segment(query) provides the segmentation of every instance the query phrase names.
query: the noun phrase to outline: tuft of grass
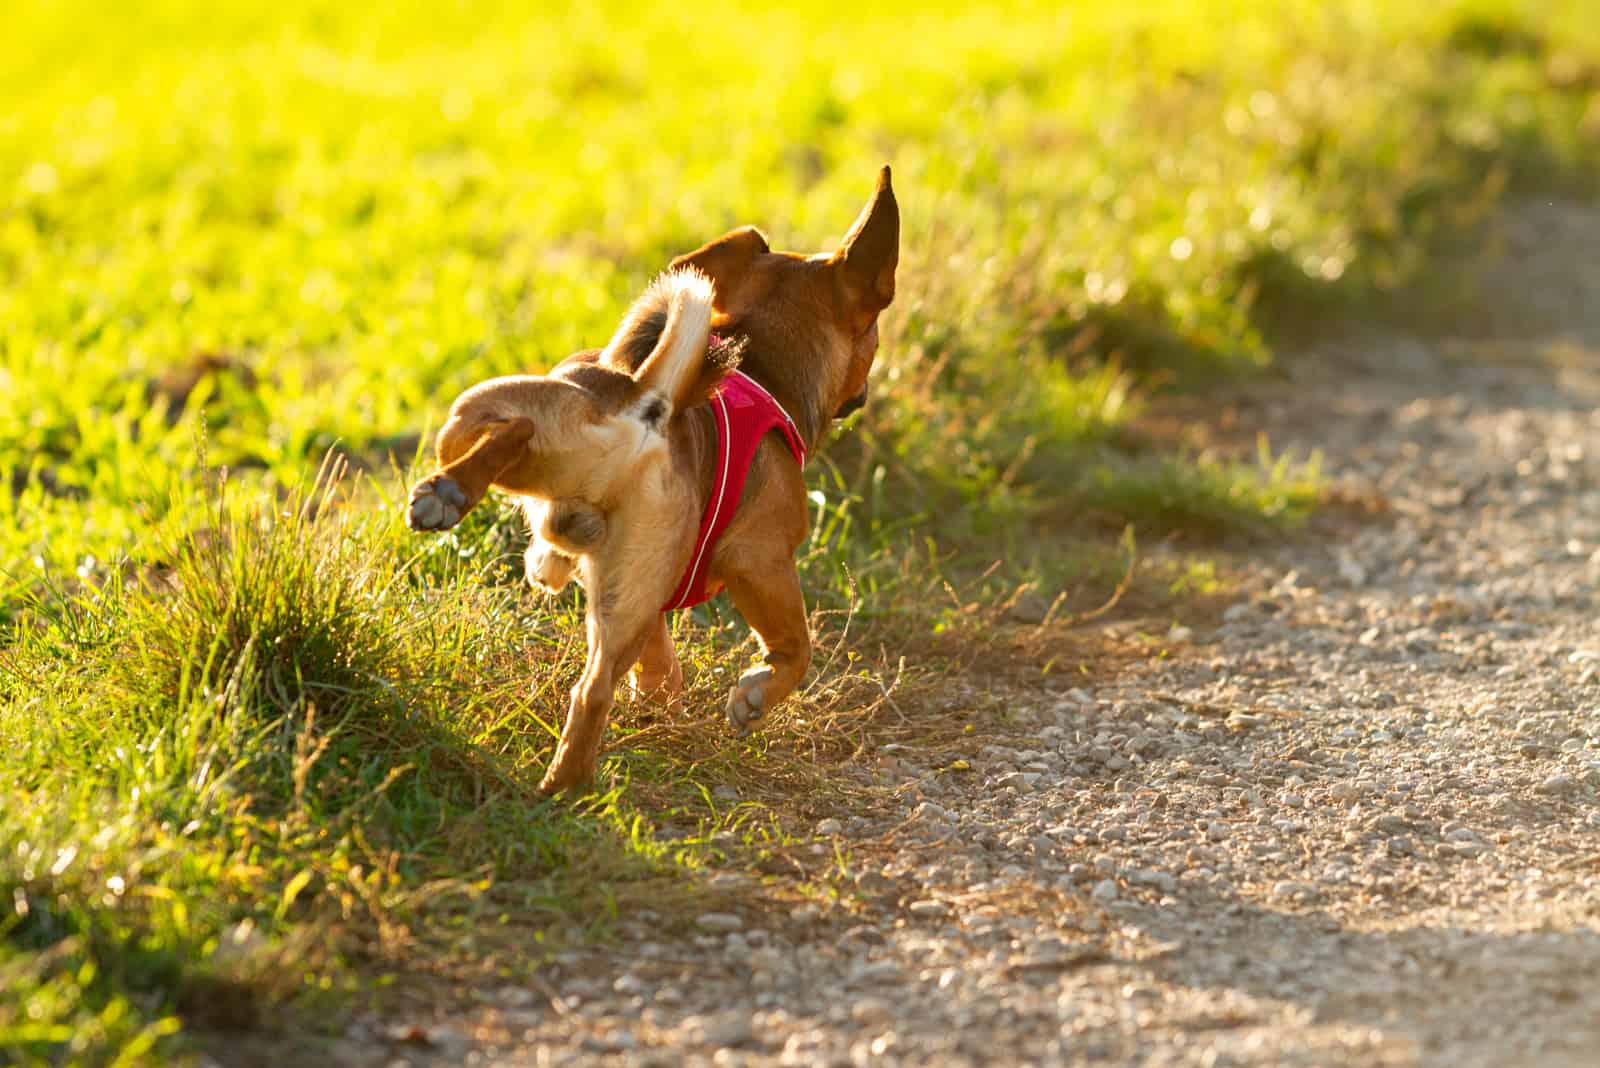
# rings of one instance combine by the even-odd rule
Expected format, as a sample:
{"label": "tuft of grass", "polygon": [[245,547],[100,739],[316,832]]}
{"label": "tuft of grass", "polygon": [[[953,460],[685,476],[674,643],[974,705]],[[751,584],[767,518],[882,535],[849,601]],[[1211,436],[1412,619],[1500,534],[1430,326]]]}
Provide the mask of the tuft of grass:
{"label": "tuft of grass", "polygon": [[1093,488],[1079,492],[1118,522],[1137,520],[1156,531],[1206,539],[1237,533],[1261,535],[1303,521],[1321,501],[1323,489],[1318,455],[1299,463],[1287,454],[1274,456],[1265,435],[1259,438],[1255,463],[1224,460],[1204,453],[1179,460],[1164,457],[1140,460],[1111,459],[1094,467],[1087,477]]}
{"label": "tuft of grass", "polygon": [[413,943],[413,922],[423,911],[469,924],[500,903],[489,891],[495,879],[515,880],[519,923],[527,927],[604,925],[631,891],[670,901],[659,885],[689,854],[638,837],[635,814],[619,806],[619,780],[576,807],[547,803],[533,789],[554,737],[557,684],[570,674],[579,633],[566,609],[531,614],[510,589],[483,583],[469,552],[446,562],[397,554],[398,518],[349,507],[329,479],[270,508],[222,484],[207,528],[173,546],[168,567],[35,600],[5,650],[0,729],[8,754],[0,776],[0,901],[0,969],[12,977],[0,1025],[0,1054],[25,1061],[120,1051],[134,1059],[162,1049],[179,1016],[211,1027],[259,1023],[276,1000],[304,1000],[341,985],[352,962],[389,960]]}

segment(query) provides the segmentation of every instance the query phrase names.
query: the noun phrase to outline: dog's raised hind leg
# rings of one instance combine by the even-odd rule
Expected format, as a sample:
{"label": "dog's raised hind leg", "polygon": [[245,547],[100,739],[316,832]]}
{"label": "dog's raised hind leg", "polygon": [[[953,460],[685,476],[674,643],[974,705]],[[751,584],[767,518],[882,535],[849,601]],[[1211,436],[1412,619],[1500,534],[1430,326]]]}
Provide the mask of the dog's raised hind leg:
{"label": "dog's raised hind leg", "polygon": [[462,430],[448,424],[440,434],[439,451],[442,458],[457,450],[468,434],[477,435],[472,444],[413,489],[407,511],[407,524],[413,531],[444,530],[454,527],[484,496],[497,477],[522,456],[535,431],[533,420],[521,417]]}

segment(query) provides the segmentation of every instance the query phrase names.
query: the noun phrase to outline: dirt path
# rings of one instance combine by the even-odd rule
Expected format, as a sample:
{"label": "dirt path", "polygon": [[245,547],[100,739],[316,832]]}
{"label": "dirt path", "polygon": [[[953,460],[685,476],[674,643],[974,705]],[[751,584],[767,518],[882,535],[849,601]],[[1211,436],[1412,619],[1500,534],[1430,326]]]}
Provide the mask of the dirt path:
{"label": "dirt path", "polygon": [[938,772],[907,751],[866,771],[887,788],[883,820],[818,825],[819,847],[848,849],[858,909],[804,908],[773,920],[707,914],[691,936],[665,939],[636,917],[627,951],[569,954],[537,991],[517,986],[481,991],[480,1006],[430,1033],[431,1045],[386,1045],[359,1028],[340,1047],[357,1060],[484,1064],[1023,1064],[1600,1064],[1600,480],[1600,209],[1527,205],[1501,225],[1507,255],[1483,276],[1494,301],[1468,341],[1424,342],[1390,336],[1330,346],[1294,365],[1293,381],[1256,393],[1253,407],[1278,447],[1321,448],[1331,478],[1391,503],[1385,519],[1260,551],[1243,600],[1215,627],[1194,629],[1190,654],[1148,663],[1092,689],[1011,694],[1012,737],[974,735],[966,771]]}

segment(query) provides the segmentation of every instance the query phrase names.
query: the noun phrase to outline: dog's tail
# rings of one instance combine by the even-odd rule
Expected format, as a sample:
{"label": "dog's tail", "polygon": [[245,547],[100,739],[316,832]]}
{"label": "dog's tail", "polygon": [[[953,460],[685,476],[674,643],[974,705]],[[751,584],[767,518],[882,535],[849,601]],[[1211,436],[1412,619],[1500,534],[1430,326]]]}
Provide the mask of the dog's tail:
{"label": "dog's tail", "polygon": [[704,399],[716,382],[736,363],[723,352],[708,354],[713,313],[714,284],[694,268],[681,268],[660,275],[630,309],[599,361],[630,373],[650,400],[664,403],[666,410],[652,413],[652,419],[665,420]]}

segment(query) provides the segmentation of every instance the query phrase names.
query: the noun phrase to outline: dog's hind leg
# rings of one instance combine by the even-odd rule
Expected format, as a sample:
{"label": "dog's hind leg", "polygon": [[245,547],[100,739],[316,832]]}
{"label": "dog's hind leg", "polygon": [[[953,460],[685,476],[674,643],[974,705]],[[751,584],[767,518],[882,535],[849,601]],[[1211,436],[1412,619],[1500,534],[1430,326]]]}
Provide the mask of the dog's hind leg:
{"label": "dog's hind leg", "polygon": [[568,713],[553,760],[539,788],[547,794],[568,790],[588,783],[594,776],[601,740],[613,702],[615,688],[623,675],[639,659],[660,614],[658,605],[629,608],[609,604],[607,584],[597,583],[586,569],[589,598],[587,632],[589,652],[584,674],[573,689]]}
{"label": "dog's hind leg", "polygon": [[636,697],[649,702],[663,704],[670,708],[680,705],[684,682],[682,669],[676,654],[666,614],[661,612],[645,643],[630,678],[631,687]]}
{"label": "dog's hind leg", "polygon": [[407,512],[407,524],[414,530],[445,530],[453,527],[481,500],[499,475],[523,456],[536,428],[531,419],[519,417],[499,422],[467,428],[457,428],[455,419],[440,432],[439,451],[441,459],[455,453],[442,469],[419,484],[412,490]]}
{"label": "dog's hind leg", "polygon": [[756,632],[765,651],[761,663],[745,671],[729,695],[726,707],[728,722],[742,733],[796,689],[811,661],[811,641],[799,578],[791,555],[728,569],[723,580],[737,610]]}

